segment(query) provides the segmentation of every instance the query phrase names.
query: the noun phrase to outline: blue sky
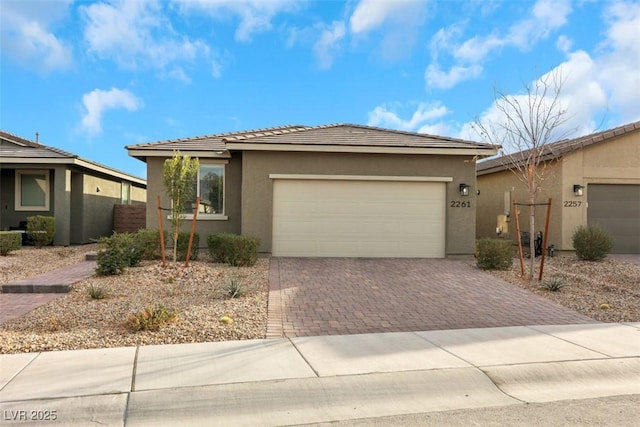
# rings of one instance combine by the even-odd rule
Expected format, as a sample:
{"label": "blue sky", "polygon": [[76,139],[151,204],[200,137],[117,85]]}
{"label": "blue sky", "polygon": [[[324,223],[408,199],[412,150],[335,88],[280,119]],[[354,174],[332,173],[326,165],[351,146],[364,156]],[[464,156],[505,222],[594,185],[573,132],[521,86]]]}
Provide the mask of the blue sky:
{"label": "blue sky", "polygon": [[559,72],[564,81],[561,94],[575,137],[640,119],[640,1],[428,1],[378,0],[326,1],[281,0],[138,0],[134,1],[0,0],[1,33],[0,128],[31,140],[39,131],[41,142],[144,178],[145,164],[128,156],[124,145],[217,133],[293,124],[352,123],[480,140],[469,126],[476,120],[495,120],[494,88],[514,96],[549,72]]}

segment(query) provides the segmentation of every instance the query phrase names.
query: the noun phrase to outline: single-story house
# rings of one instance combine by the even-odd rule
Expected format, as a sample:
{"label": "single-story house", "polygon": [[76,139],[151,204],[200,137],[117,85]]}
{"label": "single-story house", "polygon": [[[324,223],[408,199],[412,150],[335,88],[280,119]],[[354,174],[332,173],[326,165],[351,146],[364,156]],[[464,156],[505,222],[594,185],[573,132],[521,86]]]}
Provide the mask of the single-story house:
{"label": "single-story house", "polygon": [[[614,239],[613,253],[640,253],[640,122],[635,122],[608,130],[569,140],[564,140],[545,146],[543,157],[544,178],[536,203],[545,203],[551,198],[552,204],[548,237],[548,244],[561,251],[573,251],[572,236],[577,226],[597,224],[608,230]],[[496,237],[497,232],[502,237],[515,239],[516,233],[512,202],[528,203],[526,188],[509,166],[509,159],[505,156],[481,161],[477,164],[477,182],[479,190],[477,217],[477,237]],[[538,206],[536,212],[537,231],[543,231],[547,206]],[[520,223],[523,230],[528,231],[528,208],[524,205],[520,209]],[[512,158],[522,158],[521,153],[512,154]]]}
{"label": "single-story house", "polygon": [[98,238],[111,235],[113,231],[113,215],[114,205],[146,203],[146,181],[137,177],[85,159],[62,150],[19,137],[0,130],[0,229],[4,230],[24,228],[27,217],[35,215],[53,216],[55,220],[55,231],[54,245],[84,244]]}
{"label": "single-story house", "polygon": [[[153,202],[160,195],[163,210],[171,207],[162,181],[164,161],[176,151],[199,159],[200,168],[196,184],[201,203],[198,208],[196,230],[200,234],[201,246],[205,246],[208,234],[224,232],[260,237],[260,251],[278,256],[325,257],[440,257],[472,254],[474,250],[476,195],[475,159],[496,154],[498,147],[457,139],[348,124],[333,124],[321,126],[292,126],[228,133],[127,146],[128,154],[147,163],[148,199]],[[159,228],[157,202],[147,204],[147,228]],[[163,211],[163,227],[168,228],[167,212]]]}

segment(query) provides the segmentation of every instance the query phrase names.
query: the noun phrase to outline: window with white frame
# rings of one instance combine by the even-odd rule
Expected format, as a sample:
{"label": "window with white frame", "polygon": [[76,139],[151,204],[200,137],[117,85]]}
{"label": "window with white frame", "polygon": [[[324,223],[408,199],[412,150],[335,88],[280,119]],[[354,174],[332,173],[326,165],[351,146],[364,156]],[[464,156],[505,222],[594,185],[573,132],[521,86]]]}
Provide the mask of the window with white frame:
{"label": "window with white frame", "polygon": [[[224,199],[225,164],[217,163],[207,163],[200,160],[199,168],[195,184],[195,195],[201,199],[198,208],[198,217],[206,217],[207,215],[216,216],[224,215],[225,206]],[[184,211],[185,214],[193,214],[195,200],[188,203]]]}
{"label": "window with white frame", "polygon": [[49,170],[16,170],[15,177],[15,211],[48,211],[50,204],[50,191]]}

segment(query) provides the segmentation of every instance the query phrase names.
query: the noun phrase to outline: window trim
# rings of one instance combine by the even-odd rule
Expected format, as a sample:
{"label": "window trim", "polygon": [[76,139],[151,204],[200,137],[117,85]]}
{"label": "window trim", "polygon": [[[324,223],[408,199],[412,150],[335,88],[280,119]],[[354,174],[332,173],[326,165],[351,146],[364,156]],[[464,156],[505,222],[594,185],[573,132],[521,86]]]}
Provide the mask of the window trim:
{"label": "window trim", "polygon": [[[45,212],[50,210],[50,200],[51,196],[50,185],[50,171],[45,169],[15,169],[15,211],[30,211]],[[22,175],[34,175],[36,174],[43,174],[45,177],[45,202],[44,206],[24,206],[22,203]]]}

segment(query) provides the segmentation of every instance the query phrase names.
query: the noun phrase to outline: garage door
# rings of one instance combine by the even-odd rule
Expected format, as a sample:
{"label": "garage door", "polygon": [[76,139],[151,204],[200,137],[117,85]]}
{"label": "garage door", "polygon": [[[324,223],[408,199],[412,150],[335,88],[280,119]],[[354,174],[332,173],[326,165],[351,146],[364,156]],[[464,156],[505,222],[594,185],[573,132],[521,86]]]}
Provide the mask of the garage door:
{"label": "garage door", "polygon": [[620,185],[588,184],[588,198],[587,221],[589,225],[598,224],[610,232],[614,240],[613,253],[640,253],[640,185]]}
{"label": "garage door", "polygon": [[379,181],[357,180],[317,180],[275,179],[273,190],[273,252],[274,256],[330,257],[445,257],[445,182]]}

